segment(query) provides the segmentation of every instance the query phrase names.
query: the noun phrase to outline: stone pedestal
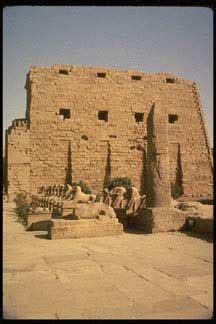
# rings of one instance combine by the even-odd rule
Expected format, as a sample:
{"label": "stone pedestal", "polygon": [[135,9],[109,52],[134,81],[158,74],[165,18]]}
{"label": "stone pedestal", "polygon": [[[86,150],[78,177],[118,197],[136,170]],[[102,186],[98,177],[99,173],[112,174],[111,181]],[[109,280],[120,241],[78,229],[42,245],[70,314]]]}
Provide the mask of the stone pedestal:
{"label": "stone pedestal", "polygon": [[178,231],[184,229],[186,224],[186,220],[188,216],[188,213],[180,210],[176,208],[168,207],[158,207],[154,208],[148,208],[141,210],[135,220],[135,228],[142,230],[146,233],[152,233],[172,231]]}
{"label": "stone pedestal", "polygon": [[111,236],[114,235],[119,235],[123,234],[123,225],[119,223],[117,219],[109,219],[101,217],[101,219],[91,219],[69,220],[65,220],[59,219],[51,220],[49,224],[48,234],[48,238],[51,239],[76,238],[93,237]]}

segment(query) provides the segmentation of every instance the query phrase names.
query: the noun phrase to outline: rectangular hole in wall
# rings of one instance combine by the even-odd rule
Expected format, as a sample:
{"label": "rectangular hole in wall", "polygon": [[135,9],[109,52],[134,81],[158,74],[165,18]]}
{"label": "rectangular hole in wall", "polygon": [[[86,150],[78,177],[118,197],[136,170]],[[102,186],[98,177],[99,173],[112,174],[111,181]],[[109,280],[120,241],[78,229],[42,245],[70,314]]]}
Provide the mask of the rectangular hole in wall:
{"label": "rectangular hole in wall", "polygon": [[59,74],[68,75],[69,74],[68,70],[64,69],[60,69],[59,72]]}
{"label": "rectangular hole in wall", "polygon": [[144,117],[144,113],[136,112],[135,112],[134,116],[135,120],[137,123],[142,122]]}
{"label": "rectangular hole in wall", "polygon": [[70,119],[70,109],[64,108],[60,108],[59,111],[59,117],[60,115],[63,120],[66,119]]}
{"label": "rectangular hole in wall", "polygon": [[168,115],[169,117],[169,123],[176,123],[174,122],[178,121],[178,115],[174,114],[170,114]]}
{"label": "rectangular hole in wall", "polygon": [[175,79],[173,78],[166,78],[166,83],[173,83],[171,84],[175,83]]}
{"label": "rectangular hole in wall", "polygon": [[99,111],[98,114],[98,118],[99,120],[103,120],[107,122],[108,122],[108,111]]}
{"label": "rectangular hole in wall", "polygon": [[97,77],[104,78],[106,77],[106,73],[100,72],[98,72],[97,75]]}
{"label": "rectangular hole in wall", "polygon": [[131,75],[132,80],[141,80],[141,76],[137,75],[133,75],[132,77]]}

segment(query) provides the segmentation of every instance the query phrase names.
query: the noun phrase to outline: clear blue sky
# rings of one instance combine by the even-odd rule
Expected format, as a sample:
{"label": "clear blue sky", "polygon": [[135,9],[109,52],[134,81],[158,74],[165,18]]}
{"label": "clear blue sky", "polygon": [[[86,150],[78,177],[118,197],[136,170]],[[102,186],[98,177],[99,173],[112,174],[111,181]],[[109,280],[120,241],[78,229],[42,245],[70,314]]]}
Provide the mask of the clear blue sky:
{"label": "clear blue sky", "polygon": [[82,7],[38,7],[16,6],[14,7],[6,7],[3,12],[3,125],[4,129],[8,127],[14,118],[24,118],[26,106],[26,92],[24,88],[26,75],[31,65],[74,64],[100,66],[118,68],[132,68],[139,69],[145,72],[172,72],[184,78],[196,81],[199,87],[210,139],[212,146],[213,130],[213,13],[210,8],[176,7]]}

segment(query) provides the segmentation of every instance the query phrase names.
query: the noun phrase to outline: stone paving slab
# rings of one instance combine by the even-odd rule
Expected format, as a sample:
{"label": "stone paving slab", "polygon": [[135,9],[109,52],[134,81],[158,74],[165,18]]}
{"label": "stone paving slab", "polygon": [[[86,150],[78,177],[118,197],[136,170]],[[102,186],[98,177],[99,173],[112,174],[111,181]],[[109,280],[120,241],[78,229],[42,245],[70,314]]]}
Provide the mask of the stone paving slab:
{"label": "stone paving slab", "polygon": [[179,319],[207,319],[211,318],[212,314],[206,307],[199,304],[194,301],[189,297],[176,295],[175,297],[169,298],[160,302],[160,303],[156,302],[151,304],[149,303],[141,303],[137,305],[135,311],[137,315],[137,318],[154,319],[174,319],[172,318]]}
{"label": "stone paving slab", "polygon": [[22,224],[17,222],[13,212],[13,205],[8,203],[4,205],[3,232],[3,314],[5,319],[169,319],[208,319],[212,317],[213,311],[213,243],[178,232],[151,234],[143,234],[136,232],[125,233],[120,236],[74,239],[58,240],[46,240],[46,232],[26,232]]}

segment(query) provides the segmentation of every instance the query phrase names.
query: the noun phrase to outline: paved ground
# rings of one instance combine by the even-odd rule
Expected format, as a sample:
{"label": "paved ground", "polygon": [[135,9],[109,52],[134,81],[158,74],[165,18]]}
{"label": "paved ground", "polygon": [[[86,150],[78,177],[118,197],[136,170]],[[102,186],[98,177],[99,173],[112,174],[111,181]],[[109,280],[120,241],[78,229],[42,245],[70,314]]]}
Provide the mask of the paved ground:
{"label": "paved ground", "polygon": [[5,203],[4,209],[3,236],[4,243],[3,250],[4,271],[3,276],[4,319],[11,319],[154,319],[172,319],[179,318],[208,319],[212,317],[213,309],[213,244],[201,239],[181,233],[167,233],[153,234],[125,233],[121,236],[97,238],[54,240],[52,241],[45,239],[45,232],[26,232],[21,224],[17,222],[13,211],[12,204]]}

